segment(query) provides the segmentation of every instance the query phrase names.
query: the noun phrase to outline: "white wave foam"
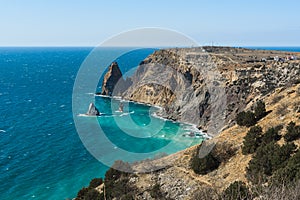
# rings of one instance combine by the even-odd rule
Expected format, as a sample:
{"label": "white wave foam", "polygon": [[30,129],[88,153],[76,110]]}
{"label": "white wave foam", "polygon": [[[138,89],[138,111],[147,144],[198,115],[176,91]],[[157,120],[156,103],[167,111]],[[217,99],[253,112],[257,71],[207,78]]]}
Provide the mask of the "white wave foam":
{"label": "white wave foam", "polygon": [[164,118],[160,116],[158,116],[155,112],[151,114],[151,116],[162,120],[165,121],[172,121],[172,120]]}
{"label": "white wave foam", "polygon": [[106,95],[96,94],[92,93],[96,96],[108,98],[112,98],[113,97]]}
{"label": "white wave foam", "polygon": [[120,115],[118,116],[126,116],[134,113],[134,111],[130,111],[132,112],[123,113]]}
{"label": "white wave foam", "polygon": [[[79,114],[76,116],[85,117],[98,117],[100,116],[91,115],[83,114]],[[101,115],[101,114],[100,113],[100,115]]]}
{"label": "white wave foam", "polygon": [[0,129],[0,133],[1,132],[5,133],[7,131],[3,130]]}

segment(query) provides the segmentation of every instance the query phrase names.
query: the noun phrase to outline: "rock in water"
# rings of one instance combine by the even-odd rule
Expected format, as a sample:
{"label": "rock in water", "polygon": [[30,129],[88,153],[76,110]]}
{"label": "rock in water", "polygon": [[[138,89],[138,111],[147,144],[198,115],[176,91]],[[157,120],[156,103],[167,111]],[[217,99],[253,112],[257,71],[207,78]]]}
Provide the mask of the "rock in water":
{"label": "rock in water", "polygon": [[115,93],[117,92],[114,92],[115,87],[120,79],[121,82],[122,80],[122,74],[119,67],[117,62],[113,62],[110,66],[108,71],[105,75],[104,78],[102,85],[102,90],[101,94],[103,95],[107,95],[112,96],[113,92]]}
{"label": "rock in water", "polygon": [[90,103],[89,108],[86,114],[90,116],[96,116],[100,115],[100,114],[99,110],[95,107],[94,103]]}

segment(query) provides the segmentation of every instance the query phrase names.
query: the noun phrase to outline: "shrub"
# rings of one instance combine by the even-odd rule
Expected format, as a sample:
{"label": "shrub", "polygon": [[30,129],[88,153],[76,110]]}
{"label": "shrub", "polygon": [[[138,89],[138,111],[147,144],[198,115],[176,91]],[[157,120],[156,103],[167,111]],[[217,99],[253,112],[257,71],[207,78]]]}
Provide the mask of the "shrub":
{"label": "shrub", "polygon": [[218,160],[214,155],[213,157],[212,150],[209,154],[202,158],[199,158],[198,153],[198,148],[197,150],[194,154],[191,160],[191,167],[195,173],[204,175],[216,169],[217,169],[220,164],[220,163]]}
{"label": "shrub", "polygon": [[256,105],[254,109],[254,114],[257,121],[261,119],[266,115],[266,111],[265,104],[263,101],[259,100],[256,104]]}
{"label": "shrub", "polygon": [[263,101],[259,100],[256,104],[254,108],[254,112],[248,111],[243,111],[237,114],[236,119],[237,124],[241,126],[244,126],[249,127],[255,125],[257,121],[261,119],[265,116],[266,116],[267,112],[266,111],[265,104]]}
{"label": "shrub", "polygon": [[279,148],[276,148],[276,149],[271,156],[272,172],[274,172],[280,168],[284,167],[286,163],[291,156],[291,154],[295,152],[296,146],[294,143],[289,143],[284,145]]}
{"label": "shrub", "polygon": [[85,187],[81,189],[78,193],[76,198],[74,199],[77,200],[102,200],[104,199],[102,194],[101,194],[93,188],[85,188]]}
{"label": "shrub", "polygon": [[239,113],[238,112],[236,119],[237,124],[241,126],[245,126],[248,127],[252,126],[256,124],[256,121],[255,114],[250,111],[245,112],[243,111]]}
{"label": "shrub", "polygon": [[280,125],[273,128],[273,127],[268,129],[265,134],[264,134],[262,138],[262,142],[263,144],[267,144],[273,141],[279,141],[281,139],[281,135],[279,135],[279,131],[284,127]]}
{"label": "shrub", "polygon": [[94,189],[90,189],[85,196],[84,200],[102,200],[103,198],[101,194],[97,191]]}
{"label": "shrub", "polygon": [[83,187],[77,194],[76,200],[79,200],[84,199],[89,190],[88,188]]}
{"label": "shrub", "polygon": [[151,197],[155,199],[159,199],[160,197],[162,200],[163,196],[163,195],[160,189],[160,185],[157,183],[151,188],[150,193]]}
{"label": "shrub", "polygon": [[230,184],[230,185],[223,193],[223,198],[221,199],[230,200],[244,200],[249,199],[250,194],[249,190],[246,186],[244,182],[239,181],[235,181],[235,182]]}
{"label": "shrub", "polygon": [[289,184],[299,180],[300,178],[300,152],[297,152],[294,156],[290,158],[284,168],[279,169],[274,175],[273,180],[274,183],[281,184]]}
{"label": "shrub", "polygon": [[262,146],[258,148],[256,153],[253,157],[249,163],[249,165],[247,168],[247,175],[252,182],[257,183],[263,181],[265,181],[266,176],[268,176],[272,174],[271,155],[269,155],[274,153],[276,148],[280,148],[278,147],[280,146],[274,143],[271,143],[265,146]]}
{"label": "shrub", "polygon": [[289,142],[292,141],[293,141],[300,138],[300,126],[295,126],[297,125],[293,122],[290,122],[287,127],[286,130],[287,128],[287,132],[285,136],[284,137],[285,141]]}
{"label": "shrub", "polygon": [[258,147],[259,147],[261,143],[262,133],[262,128],[259,126],[253,126],[247,133],[247,134],[244,138],[242,149],[242,153],[245,155],[247,154],[251,154],[255,152]]}
{"label": "shrub", "polygon": [[89,186],[89,188],[95,188],[101,185],[103,182],[102,178],[95,178],[91,180]]}
{"label": "shrub", "polygon": [[218,200],[220,199],[217,190],[211,187],[208,187],[202,186],[192,195],[194,196],[190,199],[197,200]]}
{"label": "shrub", "polygon": [[254,155],[247,168],[247,175],[250,180],[255,183],[262,182],[260,181],[265,182],[267,176],[271,176],[275,171],[285,166],[287,160],[289,159],[291,154],[295,151],[296,146],[293,144],[288,144],[284,145],[281,147],[273,141],[273,142],[270,143],[265,145],[260,146],[257,150],[256,154]]}

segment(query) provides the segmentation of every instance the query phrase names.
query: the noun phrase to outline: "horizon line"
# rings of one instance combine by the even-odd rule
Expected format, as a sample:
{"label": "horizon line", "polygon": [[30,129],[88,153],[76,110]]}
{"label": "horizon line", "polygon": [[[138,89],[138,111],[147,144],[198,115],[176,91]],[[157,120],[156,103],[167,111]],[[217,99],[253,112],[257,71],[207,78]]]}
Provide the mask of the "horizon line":
{"label": "horizon line", "polygon": [[[27,45],[15,45],[7,46],[9,45],[1,46],[0,44],[0,48],[46,48],[44,47],[49,48],[134,48],[132,47],[141,48],[175,48],[177,47],[176,46],[172,47],[164,46],[102,46],[80,45],[43,45]],[[296,47],[300,47],[300,45],[201,45],[197,46],[179,46],[176,48],[186,48],[201,47],[210,47],[208,46],[217,47],[237,47],[235,48],[242,47],[289,47],[287,48]]]}

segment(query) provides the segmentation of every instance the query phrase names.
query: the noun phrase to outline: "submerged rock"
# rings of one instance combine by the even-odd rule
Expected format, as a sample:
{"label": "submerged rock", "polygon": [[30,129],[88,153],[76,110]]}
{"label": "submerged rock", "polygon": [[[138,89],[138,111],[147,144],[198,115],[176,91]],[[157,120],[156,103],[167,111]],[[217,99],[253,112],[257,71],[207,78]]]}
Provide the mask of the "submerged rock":
{"label": "submerged rock", "polygon": [[95,103],[90,103],[89,108],[86,114],[90,116],[99,116],[100,114],[99,110],[98,110],[94,104]]}

